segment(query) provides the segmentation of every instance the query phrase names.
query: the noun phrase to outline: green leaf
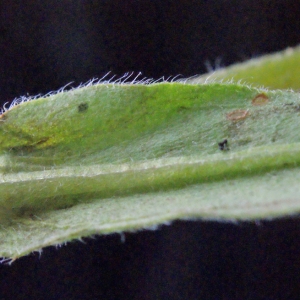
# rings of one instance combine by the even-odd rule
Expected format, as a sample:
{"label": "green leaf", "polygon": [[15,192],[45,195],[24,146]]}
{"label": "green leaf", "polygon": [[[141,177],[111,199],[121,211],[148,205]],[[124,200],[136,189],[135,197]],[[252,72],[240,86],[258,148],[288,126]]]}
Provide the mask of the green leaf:
{"label": "green leaf", "polygon": [[300,72],[299,68],[300,60],[300,46],[293,48],[289,48],[283,51],[273,54],[267,55],[247,61],[247,62],[235,64],[227,68],[221,69],[215,71],[190,80],[191,83],[201,83],[218,81],[235,83],[239,82],[258,87],[262,86],[274,89],[292,89],[296,90],[300,89],[300,84],[299,80]]}
{"label": "green leaf", "polygon": [[61,243],[86,236],[141,229],[156,226],[179,218],[186,219],[246,220],[276,217],[298,213],[300,209],[299,195],[300,133],[298,129],[300,106],[299,94],[287,91],[259,89],[237,84],[201,84],[162,83],[153,85],[101,84],[77,89],[17,105],[0,116],[0,202],[1,240],[0,255],[14,259],[47,246]]}

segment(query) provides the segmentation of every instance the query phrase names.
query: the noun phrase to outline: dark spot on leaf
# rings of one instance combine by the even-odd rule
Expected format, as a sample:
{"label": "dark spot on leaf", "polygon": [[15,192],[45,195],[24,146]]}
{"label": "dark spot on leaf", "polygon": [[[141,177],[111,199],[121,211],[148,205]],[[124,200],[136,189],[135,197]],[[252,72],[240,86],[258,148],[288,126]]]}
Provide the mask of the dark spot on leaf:
{"label": "dark spot on leaf", "polygon": [[78,105],[78,110],[79,112],[83,112],[87,110],[88,108],[88,104],[86,103],[82,103]]}
{"label": "dark spot on leaf", "polygon": [[39,145],[44,143],[49,140],[49,137],[45,137],[43,138],[34,145]]}
{"label": "dark spot on leaf", "polygon": [[286,106],[291,107],[294,111],[299,112],[300,110],[300,105],[292,102],[293,103],[287,103],[283,105]]}
{"label": "dark spot on leaf", "polygon": [[33,152],[35,149],[36,151],[36,146],[41,145],[50,139],[48,138],[50,137],[45,137],[43,138],[42,138],[38,141],[34,143],[26,145],[22,145],[10,148],[9,151],[16,152],[14,153],[23,152],[28,152],[26,153]]}
{"label": "dark spot on leaf", "polygon": [[226,139],[222,140],[224,141],[218,143],[219,148],[221,151],[225,151],[229,150],[228,144],[228,140]]}
{"label": "dark spot on leaf", "polygon": [[178,111],[186,110],[190,108],[189,107],[183,106],[179,106],[178,109]]}

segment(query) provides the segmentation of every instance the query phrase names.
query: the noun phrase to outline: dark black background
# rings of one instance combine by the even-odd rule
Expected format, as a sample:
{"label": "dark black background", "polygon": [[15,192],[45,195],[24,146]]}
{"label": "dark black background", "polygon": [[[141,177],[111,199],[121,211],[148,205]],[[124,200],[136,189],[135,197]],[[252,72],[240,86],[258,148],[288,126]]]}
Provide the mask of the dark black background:
{"label": "dark black background", "polygon": [[[2,104],[20,95],[44,93],[57,89],[72,81],[75,86],[94,77],[100,77],[109,71],[120,76],[127,71],[142,72],[145,76],[156,77],[181,74],[185,77],[205,72],[207,60],[213,66],[221,60],[223,66],[252,57],[296,45],[300,42],[300,2],[292,0],[284,1],[233,1],[228,0],[208,1],[159,1],[155,0],[91,1],[66,0],[58,1],[33,1],[9,0],[0,2],[0,99]],[[300,257],[299,218],[290,218],[260,223],[230,223],[177,221],[170,226],[162,226],[159,230],[125,234],[126,240],[122,243],[120,235],[101,236],[94,239],[85,239],[85,243],[73,242],[58,249],[51,247],[44,249],[42,255],[33,254],[18,260],[10,266],[0,265],[0,299],[189,299],[299,299]]]}

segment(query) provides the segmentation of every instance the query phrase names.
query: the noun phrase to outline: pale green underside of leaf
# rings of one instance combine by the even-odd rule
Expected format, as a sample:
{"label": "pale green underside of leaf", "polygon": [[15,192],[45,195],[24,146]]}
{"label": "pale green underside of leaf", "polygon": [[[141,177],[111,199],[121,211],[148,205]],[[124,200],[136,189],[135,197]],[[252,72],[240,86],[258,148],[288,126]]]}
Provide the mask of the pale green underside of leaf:
{"label": "pale green underside of leaf", "polygon": [[269,172],[262,176],[256,176],[230,180],[192,185],[178,190],[133,195],[124,197],[116,197],[101,199],[91,199],[92,203],[80,204],[67,209],[57,210],[50,212],[33,214],[28,218],[19,218],[10,224],[2,226],[0,231],[1,249],[1,255],[14,258],[22,256],[46,246],[60,244],[70,240],[93,235],[135,230],[139,230],[143,228],[155,228],[160,224],[167,224],[176,219],[189,219],[232,220],[270,219],[299,212],[300,186],[299,187],[300,175],[299,169],[291,169]]}
{"label": "pale green underside of leaf", "polygon": [[[148,86],[140,85],[102,85],[92,86],[21,104],[0,117],[0,220],[2,225],[0,231],[0,255],[15,258],[47,246],[61,243],[86,236],[147,228],[179,219],[192,219],[241,220],[266,219],[297,214],[300,210],[299,166],[300,162],[300,98],[298,93],[283,91],[267,91],[236,84],[215,84],[196,85],[173,83],[163,83]],[[268,97],[268,101],[258,106],[253,105],[252,100],[261,93]],[[229,150],[219,150],[218,142],[228,139]],[[241,110],[242,118],[233,121],[231,115],[235,110]]]}

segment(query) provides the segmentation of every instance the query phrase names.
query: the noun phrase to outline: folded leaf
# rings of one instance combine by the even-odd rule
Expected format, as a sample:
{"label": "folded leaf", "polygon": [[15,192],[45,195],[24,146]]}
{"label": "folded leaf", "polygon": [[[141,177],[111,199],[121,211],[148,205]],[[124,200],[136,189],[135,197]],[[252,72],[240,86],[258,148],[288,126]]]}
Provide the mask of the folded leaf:
{"label": "folded leaf", "polygon": [[269,218],[298,213],[300,209],[299,195],[300,133],[298,129],[300,114],[300,99],[298,93],[285,91],[270,91],[237,84],[190,84],[165,82],[157,84],[99,84],[69,91],[17,105],[0,116],[0,219],[2,226],[0,230],[0,256],[15,258],[47,246],[95,234],[135,230],[169,222],[178,218],[203,218],[223,220],[237,220]]}

